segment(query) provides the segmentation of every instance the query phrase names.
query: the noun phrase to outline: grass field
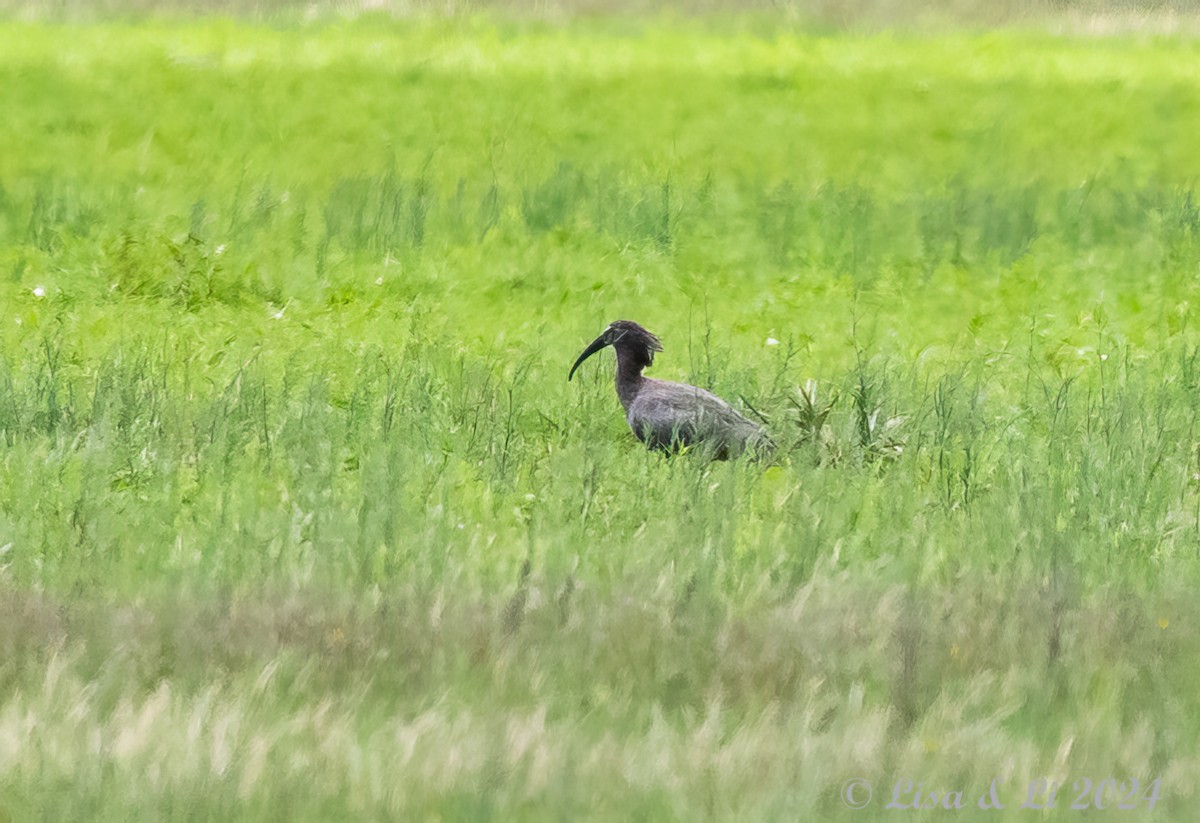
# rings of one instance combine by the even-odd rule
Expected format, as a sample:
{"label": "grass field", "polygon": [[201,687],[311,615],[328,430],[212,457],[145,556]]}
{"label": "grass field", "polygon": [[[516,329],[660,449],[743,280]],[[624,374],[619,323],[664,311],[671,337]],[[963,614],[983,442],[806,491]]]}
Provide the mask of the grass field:
{"label": "grass field", "polygon": [[[1200,41],[1178,36],[1055,37],[1045,33],[817,35],[753,18],[665,23],[612,18],[554,24],[478,18],[402,21],[369,15],[350,22],[0,22],[0,820],[381,819],[1075,819],[1073,781],[1126,781],[1089,820],[1193,820],[1200,805],[1200,603],[1200,152]],[[611,385],[611,354],[595,358],[568,384],[570,362],[610,320],[637,319],[665,342],[652,375],[698,383],[759,412],[783,447],[774,465],[649,455],[628,432]],[[963,790],[967,809],[939,814],[885,810],[894,783],[907,777],[930,791]],[[1035,778],[1066,783],[1052,812],[1019,808]],[[875,786],[867,809],[848,809],[841,790],[854,777]],[[1005,810],[971,812],[995,778]]]}

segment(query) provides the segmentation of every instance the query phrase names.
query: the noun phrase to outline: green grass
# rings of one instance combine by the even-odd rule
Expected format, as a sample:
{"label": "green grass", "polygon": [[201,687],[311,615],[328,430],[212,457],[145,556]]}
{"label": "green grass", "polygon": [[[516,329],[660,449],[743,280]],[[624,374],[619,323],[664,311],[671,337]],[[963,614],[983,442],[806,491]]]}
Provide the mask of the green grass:
{"label": "green grass", "polygon": [[[351,23],[0,23],[0,782],[0,819],[876,819],[898,778],[979,796],[993,777],[1005,781],[1003,821],[1037,817],[1019,806],[1031,778],[1067,780],[1052,818],[1071,817],[1071,780],[1162,779],[1155,819],[1193,820],[1200,734],[1196,587],[1200,584],[1200,163],[1195,75],[1200,42],[1182,38],[1058,38],[1036,33],[822,36],[746,23],[406,21],[367,17]],[[611,319],[637,319],[664,339],[653,375],[699,383],[762,412],[783,449],[772,466],[647,454],[624,426],[605,356],[565,382],[573,358]],[[877,787],[869,810],[847,811],[838,791],[853,776]]]}

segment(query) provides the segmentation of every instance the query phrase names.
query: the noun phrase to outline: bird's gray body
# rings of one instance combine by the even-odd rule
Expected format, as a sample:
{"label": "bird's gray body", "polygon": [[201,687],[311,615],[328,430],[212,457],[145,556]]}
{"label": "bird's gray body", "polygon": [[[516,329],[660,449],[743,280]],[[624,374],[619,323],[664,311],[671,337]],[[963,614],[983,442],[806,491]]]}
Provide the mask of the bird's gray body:
{"label": "bird's gray body", "polygon": [[749,446],[763,443],[765,439],[761,428],[740,414],[725,401],[704,389],[691,385],[646,378],[642,378],[642,385],[625,410],[627,421],[634,433],[650,448],[664,449],[701,444],[712,449],[715,456],[724,458],[738,455]]}
{"label": "bird's gray body", "polygon": [[626,414],[626,420],[636,436],[650,448],[671,451],[684,447],[701,446],[719,460],[737,456],[748,448],[767,448],[770,441],[760,427],[740,414],[725,401],[704,389],[691,385],[643,377],[642,370],[652,362],[654,351],[662,351],[657,338],[632,321],[616,321],[582,353],[572,369],[571,376],[582,361],[605,346],[612,345],[617,352],[616,391]]}

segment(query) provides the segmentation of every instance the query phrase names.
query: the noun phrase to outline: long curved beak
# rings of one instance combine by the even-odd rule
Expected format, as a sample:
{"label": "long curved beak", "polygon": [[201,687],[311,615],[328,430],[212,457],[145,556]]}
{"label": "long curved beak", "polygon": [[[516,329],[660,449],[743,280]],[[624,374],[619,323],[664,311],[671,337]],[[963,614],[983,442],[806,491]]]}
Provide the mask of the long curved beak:
{"label": "long curved beak", "polygon": [[594,340],[579,356],[572,367],[568,376],[568,381],[570,381],[578,367],[588,358],[608,345],[605,339],[605,335],[602,335]]}

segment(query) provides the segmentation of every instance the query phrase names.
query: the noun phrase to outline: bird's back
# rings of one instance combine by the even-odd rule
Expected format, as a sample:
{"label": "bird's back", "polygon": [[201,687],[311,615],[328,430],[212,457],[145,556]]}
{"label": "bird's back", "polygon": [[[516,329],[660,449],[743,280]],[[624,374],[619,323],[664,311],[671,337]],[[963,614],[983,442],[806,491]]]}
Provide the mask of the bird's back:
{"label": "bird's back", "polygon": [[702,443],[709,445],[717,457],[733,457],[751,446],[766,445],[766,437],[760,427],[740,414],[724,400],[699,387],[678,383],[645,378],[642,386],[628,408],[627,421],[637,436],[651,448],[668,449]]}

